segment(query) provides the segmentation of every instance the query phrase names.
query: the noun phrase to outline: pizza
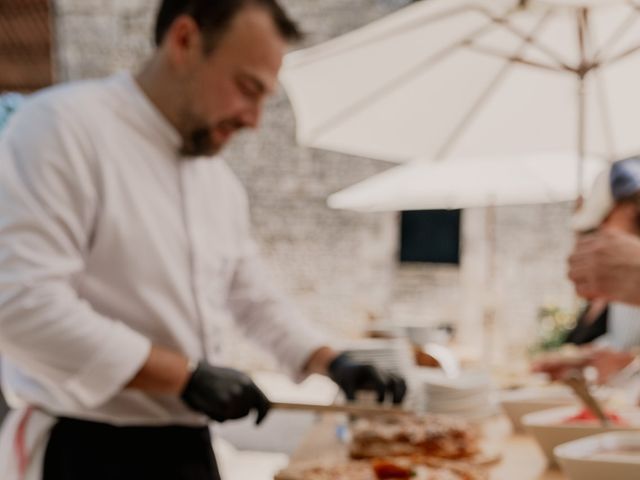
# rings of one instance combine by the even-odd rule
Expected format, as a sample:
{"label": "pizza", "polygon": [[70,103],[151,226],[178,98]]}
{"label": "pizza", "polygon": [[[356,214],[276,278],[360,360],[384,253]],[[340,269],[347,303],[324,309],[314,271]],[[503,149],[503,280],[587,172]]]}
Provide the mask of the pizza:
{"label": "pizza", "polygon": [[282,471],[276,476],[274,480],[487,480],[484,472],[469,466],[461,464],[443,464],[433,463],[428,460],[411,457],[403,457],[391,459],[353,460],[340,463],[328,464],[321,464],[293,467],[288,468]]}
{"label": "pizza", "polygon": [[381,458],[414,455],[447,459],[468,459],[479,454],[477,433],[473,427],[463,420],[444,416],[428,415],[426,416],[404,416],[370,419],[361,419],[355,422],[351,429],[352,437],[350,448],[350,454],[353,459]]}

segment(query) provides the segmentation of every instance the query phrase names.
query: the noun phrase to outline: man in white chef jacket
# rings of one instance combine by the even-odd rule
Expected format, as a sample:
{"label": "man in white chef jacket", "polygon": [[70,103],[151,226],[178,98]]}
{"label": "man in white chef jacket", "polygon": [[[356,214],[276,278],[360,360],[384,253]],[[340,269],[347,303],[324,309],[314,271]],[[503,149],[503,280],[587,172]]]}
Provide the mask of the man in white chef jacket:
{"label": "man in white chef jacket", "polygon": [[329,348],[329,342],[272,289],[251,237],[246,193],[218,153],[236,131],[258,125],[265,98],[276,89],[277,75],[288,43],[301,35],[275,0],[163,0],[156,25],[157,51],[137,76],[125,74],[52,88],[32,97],[11,120],[0,142],[0,350],[4,360],[3,388],[18,410],[5,424],[0,442],[0,477],[53,480],[216,479],[218,475],[206,422],[241,418],[255,411],[259,423],[269,410],[269,402],[246,374],[220,366],[221,322],[230,314],[246,334],[271,350],[290,373],[299,378],[314,372],[328,374],[352,399],[356,391],[367,388],[400,403],[406,390],[404,380],[370,366],[358,364]]}

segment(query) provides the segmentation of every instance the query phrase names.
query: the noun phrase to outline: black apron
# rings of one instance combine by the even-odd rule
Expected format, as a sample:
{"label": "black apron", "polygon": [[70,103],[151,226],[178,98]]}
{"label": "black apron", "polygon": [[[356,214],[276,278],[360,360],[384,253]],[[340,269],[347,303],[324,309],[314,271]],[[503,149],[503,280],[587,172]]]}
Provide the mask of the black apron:
{"label": "black apron", "polygon": [[156,427],[118,427],[101,423],[65,418],[60,418],[53,428],[45,454],[43,480],[219,480],[220,478],[211,444],[209,429],[205,427],[184,427],[178,426]]}

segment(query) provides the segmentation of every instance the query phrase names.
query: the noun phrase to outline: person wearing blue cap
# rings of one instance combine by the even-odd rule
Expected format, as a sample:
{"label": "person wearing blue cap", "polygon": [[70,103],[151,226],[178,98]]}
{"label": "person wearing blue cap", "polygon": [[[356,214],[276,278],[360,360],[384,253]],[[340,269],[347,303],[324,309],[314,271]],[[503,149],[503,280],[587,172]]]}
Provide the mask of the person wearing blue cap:
{"label": "person wearing blue cap", "polygon": [[[578,319],[576,327],[568,334],[565,342],[580,345],[580,357],[584,366],[593,365],[598,369],[600,381],[605,382],[634,359],[632,351],[640,346],[640,308],[608,296],[594,295],[586,297],[589,303]],[[640,238],[640,157],[633,157],[615,162],[598,176],[591,191],[572,218],[571,225],[573,229],[579,236],[578,244],[599,235],[626,235],[632,238]],[[569,359],[556,356],[548,359],[543,359],[534,364],[534,370],[548,373],[554,378],[560,378],[568,369],[575,368],[578,357]]]}
{"label": "person wearing blue cap", "polygon": [[[600,298],[628,304],[640,305],[640,236],[614,229],[599,231],[579,238],[569,259],[569,278],[573,281],[577,293],[580,297],[588,299]],[[640,157],[633,157],[615,163],[610,170],[611,200],[624,205],[629,209],[638,204],[640,196]]]}
{"label": "person wearing blue cap", "polygon": [[[640,239],[640,157],[633,157],[615,162],[597,178],[591,193],[586,199],[581,207],[572,218],[572,228],[582,237],[589,237],[592,232],[617,232],[631,235]],[[601,311],[606,308],[608,320],[607,332],[605,338],[608,344],[619,350],[640,345],[640,311],[638,307],[604,297],[597,296],[590,299],[590,305]]]}

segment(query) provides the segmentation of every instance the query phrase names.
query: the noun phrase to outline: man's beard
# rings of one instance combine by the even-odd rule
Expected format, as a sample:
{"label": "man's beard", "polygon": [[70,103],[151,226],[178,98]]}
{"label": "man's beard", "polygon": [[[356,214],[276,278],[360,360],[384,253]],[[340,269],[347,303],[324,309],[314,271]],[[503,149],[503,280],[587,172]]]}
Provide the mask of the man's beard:
{"label": "man's beard", "polygon": [[210,129],[206,127],[202,127],[191,131],[189,135],[185,137],[180,151],[181,155],[188,157],[213,156],[219,152],[222,148],[224,144],[218,144],[213,140]]}
{"label": "man's beard", "polygon": [[[185,156],[191,157],[208,156],[213,156],[220,152],[227,142],[230,137],[245,126],[240,119],[228,119],[219,122],[212,126],[207,126],[200,122],[198,127],[192,128],[186,136],[183,136],[183,144],[180,153]],[[217,139],[216,134],[222,132],[223,140]]]}

